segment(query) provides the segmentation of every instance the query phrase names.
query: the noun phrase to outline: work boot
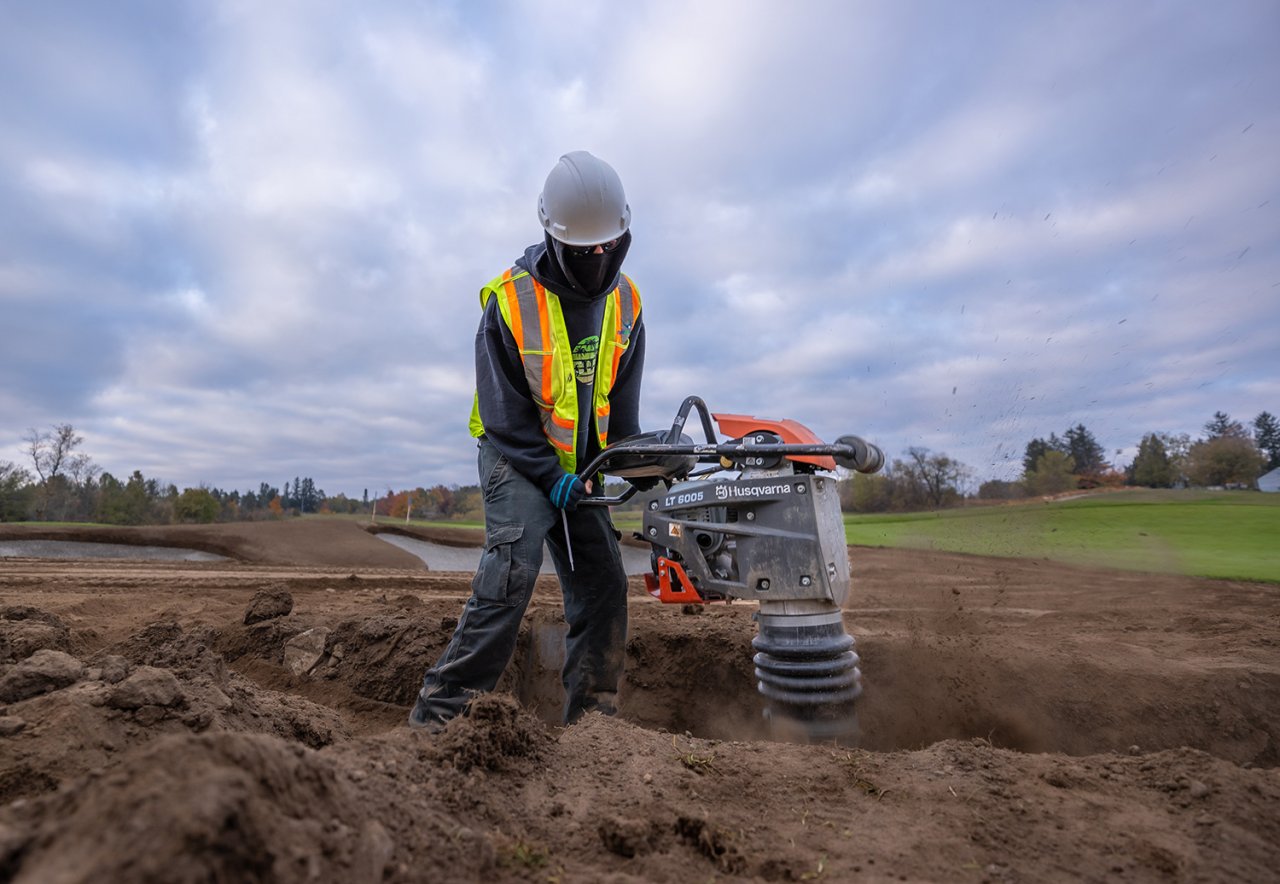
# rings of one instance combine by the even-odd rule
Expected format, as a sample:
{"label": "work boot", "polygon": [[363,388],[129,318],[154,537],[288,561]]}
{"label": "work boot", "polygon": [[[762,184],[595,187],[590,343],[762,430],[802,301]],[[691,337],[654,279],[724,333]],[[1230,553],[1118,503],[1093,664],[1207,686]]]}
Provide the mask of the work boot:
{"label": "work boot", "polygon": [[419,730],[428,733],[438,733],[443,730],[448,721],[434,716],[427,708],[421,697],[419,695],[408,717],[408,726],[413,730]]}

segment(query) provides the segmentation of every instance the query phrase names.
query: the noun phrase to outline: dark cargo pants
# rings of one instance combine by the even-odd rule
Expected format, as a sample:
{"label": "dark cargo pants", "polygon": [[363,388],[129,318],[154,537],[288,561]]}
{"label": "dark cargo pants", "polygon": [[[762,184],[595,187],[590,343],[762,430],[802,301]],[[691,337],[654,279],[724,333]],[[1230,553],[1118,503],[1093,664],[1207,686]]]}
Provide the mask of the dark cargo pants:
{"label": "dark cargo pants", "polygon": [[581,507],[567,514],[574,564],[571,572],[560,511],[553,507],[546,494],[513,468],[492,444],[482,438],[479,447],[479,477],[484,498],[486,525],[485,548],[468,599],[450,642],[439,661],[427,670],[415,711],[430,720],[443,721],[459,715],[474,694],[492,690],[513,655],[520,625],[542,563],[545,540],[561,583],[568,631],[562,681],[567,695],[563,718],[567,724],[594,708],[612,714],[623,667],[627,619],[626,576],[614,531],[606,507]]}

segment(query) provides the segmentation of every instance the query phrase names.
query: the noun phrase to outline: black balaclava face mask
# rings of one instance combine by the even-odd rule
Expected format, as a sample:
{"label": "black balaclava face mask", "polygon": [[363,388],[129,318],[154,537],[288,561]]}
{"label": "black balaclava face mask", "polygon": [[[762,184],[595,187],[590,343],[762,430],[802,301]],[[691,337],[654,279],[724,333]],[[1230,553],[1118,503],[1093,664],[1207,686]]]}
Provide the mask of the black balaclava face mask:
{"label": "black balaclava face mask", "polygon": [[571,248],[546,233],[547,251],[557,274],[563,278],[572,293],[592,300],[613,289],[631,241],[631,235],[629,230],[622,235],[618,246],[612,251],[596,254],[576,255],[571,253]]}

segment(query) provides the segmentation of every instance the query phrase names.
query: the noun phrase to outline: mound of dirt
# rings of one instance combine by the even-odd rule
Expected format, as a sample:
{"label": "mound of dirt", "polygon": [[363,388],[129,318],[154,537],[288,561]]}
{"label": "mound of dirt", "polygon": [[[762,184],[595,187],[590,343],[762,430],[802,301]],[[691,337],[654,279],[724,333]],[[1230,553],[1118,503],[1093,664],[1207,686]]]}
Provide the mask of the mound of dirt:
{"label": "mound of dirt", "polygon": [[832,748],[707,741],[656,733],[594,713],[556,737],[509,698],[491,695],[436,737],[398,732],[316,752],[268,735],[235,733],[169,736],[128,753],[111,772],[90,775],[1,817],[0,869],[21,881],[78,880],[87,868],[100,880],[378,881],[383,880],[700,880],[721,876],[736,880],[792,881],[868,877],[878,880],[1185,878],[1263,880],[1280,828],[1270,809],[1280,797],[1274,774],[1244,770],[1191,750],[1070,761],[997,749],[981,741],[945,742],[915,753],[881,754]]}
{"label": "mound of dirt", "polygon": [[211,650],[215,639],[206,629],[187,632],[172,621],[152,624],[125,642],[82,661],[61,651],[40,649],[18,663],[0,670],[0,696],[7,733],[0,765],[0,802],[51,792],[62,781],[109,768],[120,754],[168,735],[226,731],[273,734],[315,749],[350,736],[341,715],[300,697],[269,690],[228,669],[222,656]]}
{"label": "mound of dirt", "polygon": [[256,734],[169,735],[126,756],[111,773],[87,776],[49,798],[31,803],[22,822],[0,830],[0,870],[26,881],[81,881],[85,869],[93,869],[99,881],[378,881],[393,852],[391,839],[377,821],[359,818],[354,787],[331,760],[279,739]]}
{"label": "mound of dirt", "polygon": [[[500,692],[482,697],[437,735],[408,731],[403,720],[425,667],[440,654],[469,592],[469,575],[364,565],[132,565],[25,561],[0,569],[0,878],[35,881],[808,880],[1269,880],[1280,865],[1280,665],[1280,596],[1275,587],[915,552],[853,550],[855,589],[844,616],[865,670],[861,747],[790,742],[765,724],[752,670],[753,605],[734,604],[688,612],[650,600],[635,580],[619,717],[587,716],[571,728],[559,728],[564,627],[556,581],[540,579]],[[256,595],[266,619],[245,618]]]}
{"label": "mound of dirt", "polygon": [[61,651],[71,651],[70,633],[65,623],[55,615],[27,605],[11,605],[0,609],[0,664],[17,662],[28,657],[39,649],[51,649]]}

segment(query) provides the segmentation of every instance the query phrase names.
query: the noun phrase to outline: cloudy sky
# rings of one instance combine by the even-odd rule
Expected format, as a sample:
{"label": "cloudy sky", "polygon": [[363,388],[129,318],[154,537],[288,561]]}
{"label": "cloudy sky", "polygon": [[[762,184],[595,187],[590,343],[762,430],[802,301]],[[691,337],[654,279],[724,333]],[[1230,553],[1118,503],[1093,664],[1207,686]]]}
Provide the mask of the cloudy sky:
{"label": "cloudy sky", "polygon": [[685,394],[699,394],[716,410],[798,419],[827,439],[854,431],[897,455],[915,444],[965,461],[978,479],[1015,477],[1027,441],[1083,422],[1122,465],[1147,431],[1197,433],[1217,409],[1244,421],[1280,407],[1280,11],[1274,0],[1086,2],[634,2],[316,2],[4,0],[0,68],[0,459],[22,463],[25,431],[72,422],[97,464],[120,477],[136,469],[169,483],[243,489],[309,475],[328,493],[474,482],[474,447],[467,434],[478,289],[541,235],[534,207],[544,176],[564,151],[586,148],[613,163],[626,183],[635,240],[626,268],[643,292],[649,340],[643,411],[646,428],[664,427]]}

